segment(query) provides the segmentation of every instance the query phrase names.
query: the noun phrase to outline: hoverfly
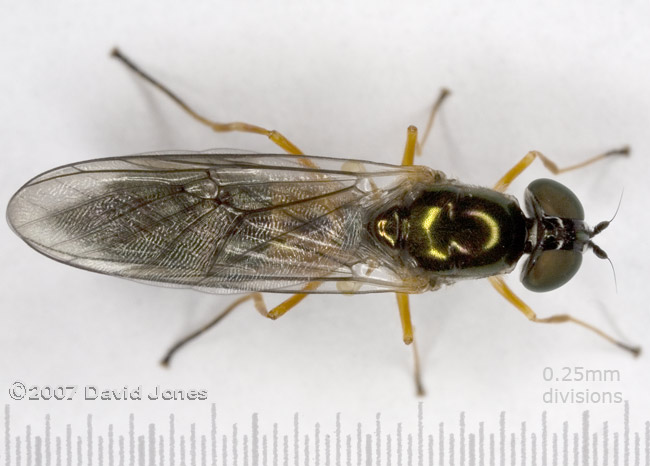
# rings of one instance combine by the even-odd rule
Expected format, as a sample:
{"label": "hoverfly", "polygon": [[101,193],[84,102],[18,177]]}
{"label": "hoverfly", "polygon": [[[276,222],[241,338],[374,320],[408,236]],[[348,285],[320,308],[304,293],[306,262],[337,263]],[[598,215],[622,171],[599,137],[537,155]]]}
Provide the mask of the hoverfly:
{"label": "hoverfly", "polygon": [[[608,152],[562,170],[538,151],[530,152],[500,179],[492,189],[466,185],[428,167],[413,165],[414,157],[432,126],[436,112],[449,92],[444,89],[434,106],[421,144],[415,126],[409,127],[401,166],[306,155],[280,133],[245,123],[217,123],[205,118],[115,49],[112,55],[176,102],[195,119],[217,131],[241,131],[266,135],[289,155],[225,151],[152,153],[79,162],[54,169],[29,180],[11,199],[6,218],[16,233],[34,249],[60,262],[88,270],[150,283],[193,288],[214,293],[245,293],[208,325],[174,345],[162,362],[167,363],[178,348],[219,321],[241,303],[251,299],[261,314],[276,320],[311,293],[351,294],[385,292],[396,293],[405,344],[414,342],[408,295],[437,289],[460,279],[488,278],[496,290],[532,321],[546,323],[575,322],[636,355],[641,349],[619,341],[587,323],[565,314],[541,318],[509,289],[502,278],[527,254],[521,280],[528,290],[543,292],[562,286],[579,270],[583,253],[590,248],[600,259],[608,256],[591,239],[609,225],[608,220],[588,228],[580,201],[568,188],[550,179],[537,179],[526,188],[525,214],[514,197],[504,193],[509,184],[538,157],[553,174],[582,167],[609,156],[628,154],[628,148]],[[260,292],[291,293],[292,297],[268,311]],[[417,354],[414,350],[417,393],[423,394]]]}

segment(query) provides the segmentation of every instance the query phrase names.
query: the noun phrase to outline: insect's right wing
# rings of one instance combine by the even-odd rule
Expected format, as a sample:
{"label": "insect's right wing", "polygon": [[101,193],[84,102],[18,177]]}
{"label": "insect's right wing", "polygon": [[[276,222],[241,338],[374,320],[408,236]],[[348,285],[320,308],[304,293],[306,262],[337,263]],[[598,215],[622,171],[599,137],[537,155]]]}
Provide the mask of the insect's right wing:
{"label": "insect's right wing", "polygon": [[10,224],[25,241],[40,252],[62,262],[93,271],[165,285],[191,287],[217,293],[251,291],[301,291],[306,282],[323,282],[316,292],[342,292],[421,291],[428,286],[386,257],[374,246],[365,229],[366,212],[397,193],[407,193],[413,180],[433,179],[435,173],[425,167],[405,167],[328,158],[254,154],[186,153],[177,152],[87,161],[55,169],[31,180],[12,199],[7,211]]}

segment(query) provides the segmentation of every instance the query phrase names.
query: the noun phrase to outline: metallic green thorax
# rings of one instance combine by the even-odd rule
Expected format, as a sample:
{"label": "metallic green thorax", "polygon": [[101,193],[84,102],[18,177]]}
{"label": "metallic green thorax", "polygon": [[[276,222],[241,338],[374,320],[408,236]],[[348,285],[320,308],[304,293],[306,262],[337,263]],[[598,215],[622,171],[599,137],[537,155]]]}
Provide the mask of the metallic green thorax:
{"label": "metallic green thorax", "polygon": [[486,188],[442,184],[426,188],[418,194],[374,215],[370,230],[378,241],[407,263],[414,265],[423,272],[442,277],[483,277],[510,271],[523,253],[527,234],[527,221],[516,200],[506,195]]}

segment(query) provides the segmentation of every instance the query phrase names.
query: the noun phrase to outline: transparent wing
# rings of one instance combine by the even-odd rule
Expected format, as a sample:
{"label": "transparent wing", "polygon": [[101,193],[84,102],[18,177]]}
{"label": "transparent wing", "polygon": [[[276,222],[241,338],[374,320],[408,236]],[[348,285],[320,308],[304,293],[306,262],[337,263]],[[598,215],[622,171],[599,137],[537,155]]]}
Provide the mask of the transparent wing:
{"label": "transparent wing", "polygon": [[237,153],[225,154],[212,151],[205,153],[162,153],[88,161],[57,168],[32,179],[12,198],[7,211],[9,223],[30,246],[53,259],[88,270],[165,285],[191,287],[216,293],[250,291],[300,291],[304,284],[313,281],[324,282],[317,292],[421,291],[424,285],[381,255],[367,236],[364,224],[368,210],[396,192],[408,189],[409,180],[432,176],[433,172],[425,167],[405,167],[329,158]]}

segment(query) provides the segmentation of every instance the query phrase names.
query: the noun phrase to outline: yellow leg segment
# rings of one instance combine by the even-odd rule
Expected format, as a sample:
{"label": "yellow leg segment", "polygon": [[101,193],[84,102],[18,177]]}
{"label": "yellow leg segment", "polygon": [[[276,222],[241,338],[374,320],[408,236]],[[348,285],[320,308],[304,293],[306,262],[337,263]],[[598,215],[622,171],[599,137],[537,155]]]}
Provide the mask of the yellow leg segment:
{"label": "yellow leg segment", "polygon": [[507,300],[512,304],[530,320],[534,322],[543,323],[559,323],[572,322],[580,326],[597,334],[606,340],[631,353],[636,357],[640,354],[641,348],[637,346],[632,346],[619,341],[603,331],[581,320],[566,314],[561,314],[555,315],[545,318],[538,318],[535,312],[514,293],[505,283],[501,277],[494,276],[488,278],[492,286]]}
{"label": "yellow leg segment", "polygon": [[610,156],[621,155],[629,155],[630,150],[628,146],[623,147],[623,148],[612,150],[588,159],[580,163],[566,167],[560,168],[552,161],[540,152],[536,151],[530,151],[496,183],[493,189],[500,192],[504,192],[512,182],[515,179],[538,157],[547,169],[553,173],[558,174],[581,168],[596,162]]}
{"label": "yellow leg segment", "polygon": [[412,166],[414,160],[415,150],[417,142],[418,129],[412,125],[407,128],[407,139],[403,156],[402,162],[401,166]]}
{"label": "yellow leg segment", "polygon": [[403,340],[405,344],[412,346],[414,359],[414,379],[418,396],[424,396],[425,392],[421,377],[420,360],[416,344],[414,338],[413,326],[411,321],[409,301],[409,295],[405,293],[396,293],[403,333]]}
{"label": "yellow leg segment", "polygon": [[[260,299],[255,301],[257,310],[264,316],[269,318],[275,320],[282,316],[291,309],[307,297],[307,293],[297,293],[269,311],[266,311],[266,308],[260,294]],[[320,286],[322,282],[309,282],[303,287],[303,291],[308,292],[315,290]]]}
{"label": "yellow leg segment", "polygon": [[408,294],[404,293],[396,293],[401,323],[402,324],[403,338],[404,343],[408,345],[413,342],[413,330],[410,313],[409,298]]}
{"label": "yellow leg segment", "polygon": [[[125,65],[139,76],[161,91],[176,103],[188,114],[197,121],[209,127],[216,132],[222,132],[237,131],[265,135],[273,142],[289,154],[298,155],[304,155],[302,151],[294,144],[278,131],[266,129],[262,127],[242,122],[237,122],[221,123],[213,121],[199,114],[174,93],[161,83],[138,67],[135,63],[125,56],[116,48],[110,54],[119,60]],[[301,163],[310,168],[317,168],[309,159],[301,159]]]}

